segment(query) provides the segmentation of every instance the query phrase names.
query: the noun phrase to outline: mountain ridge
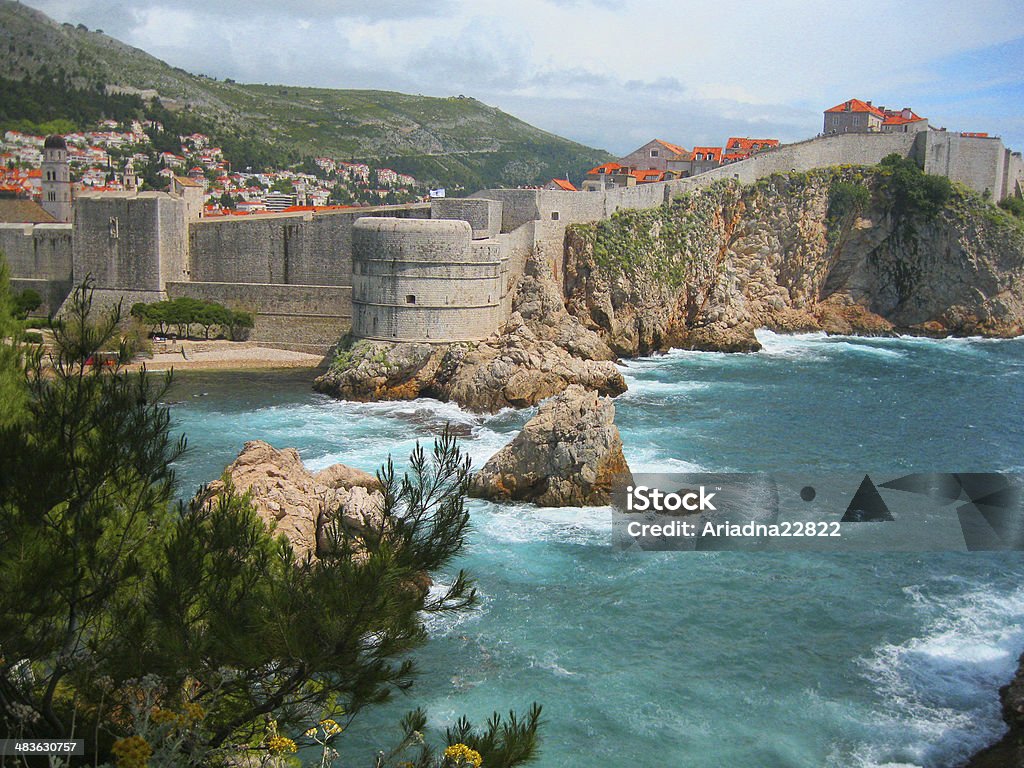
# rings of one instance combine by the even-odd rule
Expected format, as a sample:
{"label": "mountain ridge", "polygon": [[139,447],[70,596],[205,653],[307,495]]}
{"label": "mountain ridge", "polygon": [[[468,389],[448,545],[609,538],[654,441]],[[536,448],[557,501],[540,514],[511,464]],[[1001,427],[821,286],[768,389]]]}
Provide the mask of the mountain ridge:
{"label": "mountain ridge", "polygon": [[158,92],[161,105],[179,117],[188,118],[217,137],[219,133],[242,136],[308,157],[320,155],[373,162],[412,174],[423,181],[467,187],[506,186],[535,183],[568,173],[574,176],[611,157],[608,153],[557,136],[477,100],[463,96],[433,97],[370,89],[334,89],[305,86],[240,83],[187,72],[97,30],[56,21],[37,10],[11,0],[0,0],[0,63],[6,78],[14,80],[53,81],[67,87],[107,91],[114,89]]}

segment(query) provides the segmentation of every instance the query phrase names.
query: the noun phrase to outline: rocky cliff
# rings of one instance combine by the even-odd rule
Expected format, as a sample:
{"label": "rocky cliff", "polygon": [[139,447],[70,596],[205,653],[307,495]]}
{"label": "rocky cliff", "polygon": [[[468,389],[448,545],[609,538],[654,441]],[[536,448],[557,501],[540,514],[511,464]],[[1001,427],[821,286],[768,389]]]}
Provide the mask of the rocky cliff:
{"label": "rocky cliff", "polygon": [[602,336],[617,355],[631,356],[674,347],[736,351],[757,350],[753,329],[762,327],[785,332],[821,330],[840,333],[1013,336],[1024,329],[1024,225],[974,194],[938,177],[926,176],[905,160],[868,168],[836,168],[772,176],[748,186],[723,181],[654,209],[619,212],[605,222],[570,227],[566,237],[564,289],[568,311]]}
{"label": "rocky cliff", "polygon": [[1024,654],[1019,659],[1017,671],[1013,679],[999,690],[1003,720],[1008,727],[1007,733],[997,742],[973,756],[963,768],[1024,768]]}

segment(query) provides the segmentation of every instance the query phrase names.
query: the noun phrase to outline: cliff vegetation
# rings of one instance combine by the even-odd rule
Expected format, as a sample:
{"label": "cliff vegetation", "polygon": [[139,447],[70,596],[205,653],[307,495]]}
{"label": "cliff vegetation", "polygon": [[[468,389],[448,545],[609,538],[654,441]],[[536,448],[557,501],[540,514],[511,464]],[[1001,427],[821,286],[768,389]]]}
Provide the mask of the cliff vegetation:
{"label": "cliff vegetation", "polygon": [[650,210],[617,212],[607,221],[570,226],[566,236],[564,292],[568,311],[600,335],[618,355],[637,355],[673,347],[742,351],[759,348],[753,333],[758,326],[783,331],[1013,336],[1024,329],[1024,227],[1018,217],[945,178],[924,174],[912,161],[894,155],[871,167],[844,166],[770,176],[748,186],[724,180]]}

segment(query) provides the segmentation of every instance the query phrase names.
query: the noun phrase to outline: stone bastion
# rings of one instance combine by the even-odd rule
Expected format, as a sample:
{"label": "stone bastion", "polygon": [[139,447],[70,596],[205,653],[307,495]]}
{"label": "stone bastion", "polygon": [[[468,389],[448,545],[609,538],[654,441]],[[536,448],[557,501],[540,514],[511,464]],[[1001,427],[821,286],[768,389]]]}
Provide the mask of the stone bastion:
{"label": "stone bastion", "polygon": [[480,340],[495,332],[501,320],[501,302],[507,262],[498,243],[492,239],[473,239],[474,227],[465,220],[424,219],[420,220],[379,217],[357,219],[353,226],[352,334],[358,338],[394,341],[431,341],[442,342]]}

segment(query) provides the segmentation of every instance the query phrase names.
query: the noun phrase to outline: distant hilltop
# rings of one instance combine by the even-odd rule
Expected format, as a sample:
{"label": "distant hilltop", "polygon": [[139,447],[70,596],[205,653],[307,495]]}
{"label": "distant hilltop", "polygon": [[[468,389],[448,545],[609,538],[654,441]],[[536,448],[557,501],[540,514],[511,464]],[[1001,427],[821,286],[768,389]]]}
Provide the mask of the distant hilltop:
{"label": "distant hilltop", "polygon": [[[120,113],[103,115],[124,122],[134,117],[161,121],[174,135],[209,134],[242,169],[261,170],[264,164],[282,168],[302,158],[329,157],[362,162],[412,176],[427,184],[470,190],[488,186],[536,184],[565,171],[578,173],[611,157],[605,152],[551,134],[474,99],[461,96],[438,98],[389,92],[249,84],[194,75],[95,30],[55,22],[46,15],[12,0],[0,0],[0,87],[6,95],[0,107],[0,128],[15,127],[18,121],[45,122],[63,118],[83,130],[82,120],[101,104]],[[45,85],[37,93],[24,86]]]}

